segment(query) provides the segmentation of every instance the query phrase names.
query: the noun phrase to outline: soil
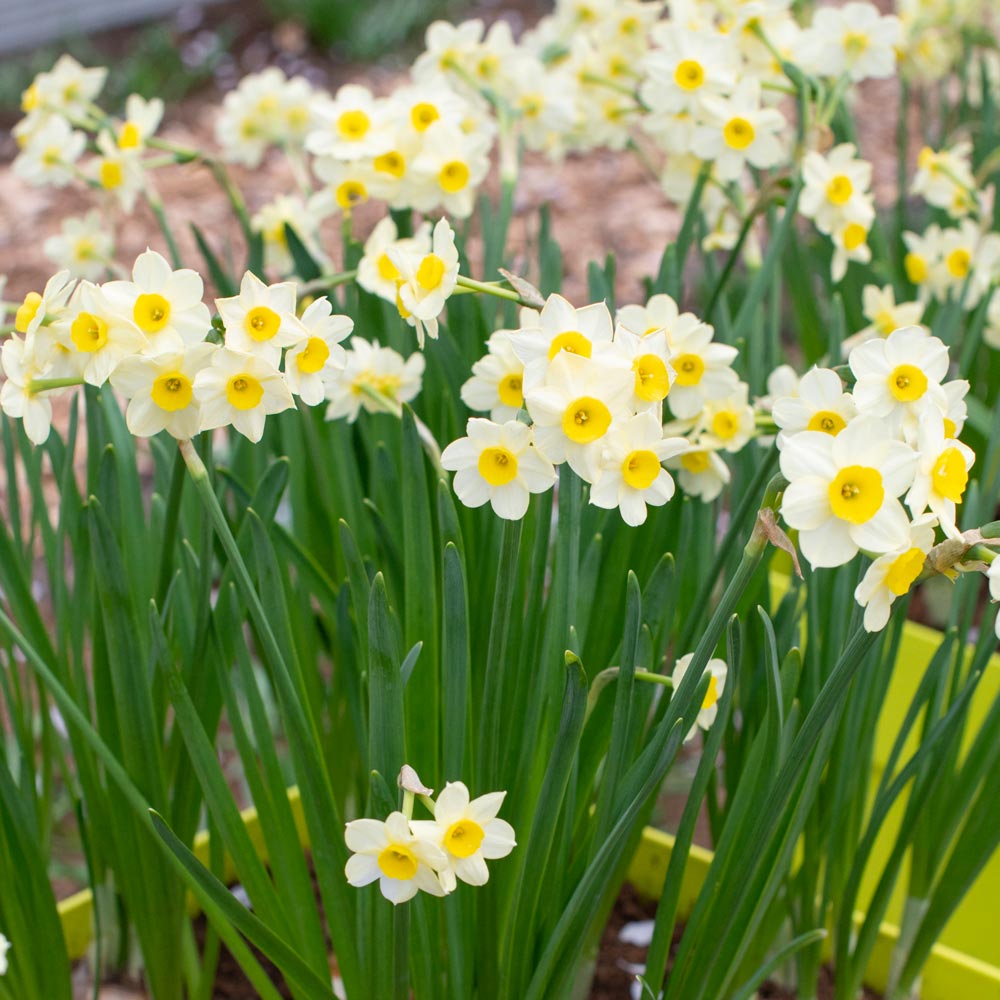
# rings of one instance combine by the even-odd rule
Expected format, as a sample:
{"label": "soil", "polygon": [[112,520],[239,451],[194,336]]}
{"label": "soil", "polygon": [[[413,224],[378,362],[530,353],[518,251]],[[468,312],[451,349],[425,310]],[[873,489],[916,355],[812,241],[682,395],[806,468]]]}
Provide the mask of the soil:
{"label": "soil", "polygon": [[[612,912],[601,942],[596,973],[589,1000],[628,1000],[634,977],[633,968],[644,966],[647,948],[623,942],[620,938],[621,929],[628,923],[653,919],[656,912],[657,901],[641,897],[631,885],[625,884]],[[798,1000],[795,991],[769,981],[758,990],[758,1000]],[[829,968],[823,967],[816,1000],[833,1000],[833,977]],[[683,933],[683,926],[675,929],[671,948],[671,962]],[[881,1000],[881,995],[865,987],[860,1000]]]}
{"label": "soil", "polygon": [[[602,937],[595,976],[588,1000],[629,1000],[635,969],[644,965],[647,948],[626,943],[620,939],[621,928],[632,922],[653,919],[657,902],[641,897],[631,885],[626,884],[620,894]],[[257,995],[229,950],[222,946],[213,996],[216,1000],[256,1000]],[[797,1000],[795,991],[768,981],[758,990],[758,1000]],[[114,985],[102,990],[102,1000],[141,1000],[143,995],[119,985]],[[292,996],[275,966],[258,954],[258,959],[282,996],[288,998]],[[833,978],[829,968],[823,968],[816,1000],[833,1000]],[[206,926],[204,918],[198,918],[195,928],[199,949],[204,945]],[[881,995],[866,988],[861,995],[861,1000],[881,1000]],[[671,959],[678,946],[683,930],[681,926],[675,932],[671,948]]]}

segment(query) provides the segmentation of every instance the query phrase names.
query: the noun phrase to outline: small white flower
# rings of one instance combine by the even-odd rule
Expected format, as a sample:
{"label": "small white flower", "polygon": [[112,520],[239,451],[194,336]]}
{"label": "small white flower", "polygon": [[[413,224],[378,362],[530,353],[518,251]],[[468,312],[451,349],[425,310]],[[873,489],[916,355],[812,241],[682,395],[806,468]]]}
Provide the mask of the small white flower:
{"label": "small white flower", "polygon": [[97,386],[103,385],[114,368],[124,357],[142,352],[147,344],[146,337],[132,321],[118,311],[100,287],[87,282],[81,282],[73,296],[68,309],[53,327],[54,332],[80,367],[82,376],[87,383]]}
{"label": "small white flower", "polygon": [[340,343],[352,333],[355,324],[350,317],[332,313],[332,304],[328,298],[320,297],[309,305],[299,320],[303,336],[300,342],[286,351],[284,369],[289,389],[308,405],[317,405],[325,398],[327,382],[346,365],[347,355]]}
{"label": "small white flower", "polygon": [[515,419],[499,425],[481,418],[471,418],[467,425],[467,437],[454,441],[444,449],[441,458],[443,468],[456,472],[453,485],[456,494],[467,507],[479,507],[488,502],[499,517],[510,520],[518,520],[526,514],[531,494],[544,492],[553,486],[556,478],[552,464],[533,444],[531,428]]}
{"label": "small white flower", "polygon": [[455,886],[456,878],[470,885],[479,886],[486,884],[490,875],[486,862],[508,856],[516,845],[515,833],[511,825],[497,816],[507,792],[491,792],[471,800],[468,788],[461,782],[448,782],[434,804],[434,821],[410,821],[413,834],[440,847],[447,854],[448,864],[440,873],[442,882],[450,892]]}
{"label": "small white flower", "polygon": [[735,180],[747,164],[761,169],[773,166],[779,162],[783,154],[781,134],[787,123],[780,110],[761,106],[760,87],[759,81],[752,77],[744,77],[730,97],[706,97],[703,102],[705,124],[695,127],[691,150],[705,160],[714,162],[716,171],[720,180]]}
{"label": "small white flower", "polygon": [[40,393],[32,392],[30,386],[32,379],[46,377],[47,372],[37,366],[36,360],[26,349],[25,341],[14,335],[4,342],[0,356],[0,366],[6,377],[0,389],[0,409],[10,417],[22,420],[25,432],[32,443],[41,444],[46,441],[50,432],[52,414],[51,397],[63,390],[53,390]]}
{"label": "small white flower", "polygon": [[532,324],[509,334],[514,352],[524,365],[524,391],[528,392],[544,383],[549,366],[554,358],[565,353],[609,364],[615,361],[615,353],[612,347],[613,329],[611,317],[607,307],[602,301],[577,309],[561,295],[551,294],[540,313],[531,314]]}
{"label": "small white flower", "polygon": [[154,135],[159,126],[163,116],[164,106],[162,99],[155,97],[148,101],[137,94],[132,94],[126,99],[125,110],[125,119],[117,133],[117,145],[123,149],[141,149],[145,147],[146,141]]}
{"label": "small white flower", "polygon": [[419,347],[423,347],[425,333],[435,340],[438,334],[438,318],[457,284],[459,264],[459,258],[453,231],[446,219],[442,218],[434,227],[431,252],[419,257],[394,246],[387,251],[400,276],[397,280],[397,302],[400,314],[408,323],[416,328]]}
{"label": "small white flower", "polygon": [[781,430],[778,439],[780,445],[791,435],[803,430],[818,431],[834,436],[840,433],[858,413],[853,396],[844,391],[844,385],[839,375],[831,369],[813,368],[799,382],[797,395],[781,397],[775,400],[772,409],[773,419]]}
{"label": "small white flower", "polygon": [[515,418],[524,407],[523,384],[524,365],[515,353],[510,340],[510,331],[496,331],[487,342],[488,353],[472,365],[472,376],[461,387],[461,399],[471,410],[489,411],[491,419],[497,423]]}
{"label": "small white flower", "polygon": [[859,221],[851,220],[842,223],[830,234],[835,249],[831,261],[831,276],[834,283],[839,283],[845,276],[849,261],[868,264],[871,259],[871,249],[868,243],[868,226]]}
{"label": "small white flower", "polygon": [[378,154],[385,145],[389,131],[389,123],[384,102],[374,97],[366,87],[355,84],[346,84],[338,90],[332,102],[319,111],[320,127],[309,134],[306,140],[306,149],[316,155],[347,160]]}
{"label": "small white flower", "polygon": [[711,448],[705,442],[688,440],[688,450],[668,461],[668,467],[676,471],[679,484],[687,494],[698,497],[704,502],[710,502],[718,497],[731,478],[730,470],[717,451]]}
{"label": "small white flower", "polygon": [[231,350],[258,355],[276,368],[280,360],[281,349],[296,343],[302,336],[301,329],[295,322],[296,285],[292,282],[283,282],[269,286],[249,271],[244,274],[238,296],[214,300],[225,326],[225,346]]}
{"label": "small white flower", "polygon": [[405,814],[397,811],[390,814],[384,822],[373,819],[358,819],[346,824],[345,838],[347,846],[353,853],[346,863],[345,874],[350,884],[359,888],[378,880],[381,894],[393,904],[400,904],[412,898],[421,890],[435,896],[443,896],[447,891],[435,871],[448,868],[448,855],[427,837],[414,835]]}
{"label": "small white flower", "polygon": [[708,400],[699,418],[696,431],[702,443],[712,448],[734,453],[741,450],[754,435],[756,424],[754,411],[748,402],[748,386],[741,382],[734,391],[721,398]]}
{"label": "small white flower", "polygon": [[11,948],[11,942],[2,934],[0,934],[0,976],[5,975],[8,970],[8,953]]}
{"label": "small white flower", "polygon": [[[713,658],[706,665],[705,672],[709,674],[709,684],[696,720],[685,738],[685,742],[691,741],[699,728],[707,731],[715,721],[718,711],[717,703],[724,689],[728,671],[727,665],[723,659]],[[694,653],[688,653],[677,661],[671,674],[674,692],[680,686],[693,659]]]}
{"label": "small white flower", "polygon": [[819,231],[829,234],[850,222],[861,223],[867,231],[876,215],[869,191],[872,172],[872,164],[856,157],[856,147],[850,143],[842,143],[824,155],[812,150],[803,157],[802,172],[804,184],[798,207],[802,215],[813,220]]}
{"label": "small white flower", "polygon": [[918,516],[928,509],[936,516],[946,534],[956,536],[960,534],[956,524],[956,506],[961,503],[968,483],[969,472],[975,461],[975,454],[968,446],[946,434],[944,417],[939,413],[927,410],[921,418],[918,428],[916,446],[919,457],[914,475],[914,481],[904,501],[914,516]]}
{"label": "small white flower", "polygon": [[386,216],[374,228],[364,246],[364,255],[359,263],[357,282],[365,290],[395,305],[397,297],[397,280],[402,276],[393,261],[389,251],[395,248],[406,254],[422,257],[431,252],[431,235],[429,223],[422,223],[411,238],[398,238],[397,228],[391,216]]}
{"label": "small white flower", "polygon": [[708,401],[727,396],[737,389],[739,378],[731,366],[738,355],[737,349],[728,345],[713,343],[713,328],[701,322],[670,338],[672,353],[670,363],[676,374],[668,399],[670,409],[674,416],[685,421],[698,416]]}
{"label": "small white flower", "polygon": [[887,421],[894,433],[901,433],[912,441],[920,417],[929,408],[943,414],[947,411],[947,400],[941,385],[948,368],[948,350],[941,340],[928,334],[921,326],[897,329],[887,338],[867,341],[851,350],[849,365],[856,378],[853,393],[859,412]]}
{"label": "small white flower", "polygon": [[678,437],[663,438],[663,429],[656,414],[644,412],[615,424],[606,436],[598,469],[598,475],[590,491],[590,504],[606,509],[618,508],[625,523],[634,526],[644,523],[647,516],[646,505],[661,506],[671,499],[675,490],[674,480],[660,463],[687,450],[689,445],[686,439]]}
{"label": "small white flower", "polygon": [[[406,359],[390,348],[355,337],[348,352],[343,371],[335,373],[327,386],[327,396],[329,403],[326,414],[328,420],[346,417],[351,422],[355,421],[362,408],[369,412],[388,412],[392,403],[408,403],[420,393],[425,362],[423,354],[417,351]],[[389,401],[390,407],[381,401],[383,397]]]}
{"label": "small white flower", "polygon": [[635,411],[652,410],[658,415],[662,415],[662,401],[666,399],[677,375],[670,363],[671,353],[665,329],[642,335],[633,332],[620,324],[615,331],[614,347],[633,374],[634,385],[630,406]]}
{"label": "small white flower", "polygon": [[150,437],[164,430],[179,440],[189,439],[199,432],[201,415],[194,391],[194,382],[199,372],[211,364],[213,356],[220,348],[210,343],[197,343],[179,352],[151,356],[132,356],[121,361],[111,373],[110,382],[114,389],[130,400],[126,413],[126,420],[129,432],[138,437]]}
{"label": "small white flower", "polygon": [[192,269],[173,270],[168,262],[157,252],[148,249],[136,258],[132,273],[132,281],[113,281],[103,284],[102,290],[111,304],[123,315],[130,318],[146,337],[147,343],[144,353],[176,352],[185,346],[202,342],[211,329],[211,314],[202,300],[204,285],[201,276]]}
{"label": "small white flower", "polygon": [[905,530],[891,550],[873,561],[855,590],[854,596],[859,605],[865,608],[864,627],[869,632],[881,631],[888,622],[892,604],[897,597],[906,594],[923,569],[926,556],[934,542],[934,527],[937,522],[935,515],[922,515],[908,525],[901,525]]}
{"label": "small white flower", "polygon": [[891,284],[880,288],[875,285],[866,285],[862,292],[862,311],[871,324],[861,329],[843,342],[842,349],[846,357],[856,345],[878,337],[885,338],[899,328],[919,325],[926,307],[920,301],[896,303],[894,290]]}
{"label": "small white flower", "polygon": [[836,77],[846,73],[853,82],[867,78],[881,78],[893,76],[896,66],[896,45],[901,41],[901,22],[895,15],[883,16],[873,4],[862,2],[851,2],[839,7],[822,7],[817,9],[811,25],[803,34],[797,61],[817,75]]}
{"label": "small white flower", "polygon": [[145,168],[138,148],[127,147],[123,148],[118,146],[108,132],[101,132],[97,139],[97,145],[100,156],[89,164],[89,172],[97,184],[114,197],[123,210],[128,213],[132,211],[138,196],[145,186]]}
{"label": "small white flower", "polygon": [[814,568],[838,566],[850,561],[860,548],[880,554],[890,550],[899,534],[899,523],[908,520],[898,499],[912,484],[917,455],[905,444],[895,439],[885,421],[865,413],[835,436],[815,431],[803,431],[786,438],[780,454],[781,472],[789,482],[782,503],[782,515],[789,526],[798,529],[800,550]]}
{"label": "small white flower", "polygon": [[201,410],[200,430],[207,430],[231,425],[253,442],[259,441],[263,434],[266,416],[294,407],[294,399],[282,375],[276,367],[260,356],[222,348],[215,351],[212,357],[212,364],[200,370],[194,378],[194,393]]}
{"label": "small white flower", "polygon": [[106,272],[114,252],[113,238],[106,228],[101,213],[95,210],[83,216],[71,216],[64,219],[59,233],[49,237],[43,242],[43,251],[46,257],[61,269],[65,268],[75,277],[93,281],[98,279]]}
{"label": "small white flower", "polygon": [[567,460],[575,473],[589,482],[593,481],[603,439],[614,421],[628,415],[627,405],[633,389],[634,377],[627,369],[607,368],[589,358],[563,350],[557,353],[549,366],[545,383],[525,393],[527,409],[534,423],[536,443],[543,453],[557,465]]}

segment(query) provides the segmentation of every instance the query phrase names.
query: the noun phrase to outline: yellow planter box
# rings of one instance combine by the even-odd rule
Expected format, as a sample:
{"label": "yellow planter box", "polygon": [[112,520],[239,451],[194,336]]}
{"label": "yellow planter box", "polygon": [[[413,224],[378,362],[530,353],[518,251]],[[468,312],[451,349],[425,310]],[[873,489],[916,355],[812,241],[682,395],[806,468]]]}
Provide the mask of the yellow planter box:
{"label": "yellow planter box", "polygon": [[[945,945],[939,944],[934,947],[924,969],[920,996],[921,1000],[1000,1000],[1000,969]],[[674,842],[674,837],[647,827],[626,876],[640,894],[655,898],[660,895]],[[693,909],[712,860],[712,853],[697,847],[692,847],[685,870],[677,917],[682,921],[688,917]],[[865,977],[865,983],[875,990],[883,990],[886,984],[892,950],[898,937],[898,927],[883,922]],[[859,927],[865,915],[860,912],[855,914],[855,924]]]}
{"label": "yellow planter box", "polygon": [[[874,785],[881,778],[894,742],[925,671],[941,642],[941,633],[915,622],[906,622],[896,664],[877,726],[872,776]],[[943,931],[938,943],[1000,970],[1000,936],[997,932],[997,902],[1000,898],[1000,855],[999,851],[985,867]],[[859,898],[863,910],[872,895],[891,851],[905,808],[905,792],[897,801],[878,838],[862,882]],[[1000,656],[994,655],[989,661],[970,705],[963,750],[967,750],[1000,690]],[[907,856],[887,912],[887,919],[898,923],[902,915],[909,863]],[[789,574],[779,569],[771,573],[771,588],[779,596],[788,589]],[[921,728],[919,723],[913,728],[904,750],[903,761],[916,750]],[[967,1000],[964,993],[954,992],[949,1000]],[[782,566],[782,559],[776,559],[772,565]],[[1000,1000],[1000,993],[987,994]],[[966,656],[971,658],[972,650],[966,650]]]}

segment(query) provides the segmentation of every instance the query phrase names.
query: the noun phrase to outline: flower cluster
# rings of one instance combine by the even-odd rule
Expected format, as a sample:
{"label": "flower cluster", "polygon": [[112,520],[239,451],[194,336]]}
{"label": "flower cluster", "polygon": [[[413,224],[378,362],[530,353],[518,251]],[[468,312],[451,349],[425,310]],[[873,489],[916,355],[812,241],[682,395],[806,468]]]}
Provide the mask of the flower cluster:
{"label": "flower cluster", "polygon": [[[466,437],[451,443],[442,454],[443,467],[456,471],[454,487],[459,498],[470,507],[490,502],[497,515],[514,520],[524,515],[530,495],[552,487],[556,466],[565,463],[590,486],[590,503],[608,509],[618,509],[628,525],[644,523],[648,505],[661,506],[675,494],[675,483],[663,462],[676,472],[684,490],[707,501],[716,498],[730,477],[720,452],[738,452],[755,434],[755,419],[746,388],[732,368],[737,349],[713,342],[713,329],[690,313],[681,313],[669,295],[654,296],[646,305],[621,308],[615,323],[603,302],[576,309],[560,295],[551,295],[541,312],[523,309],[520,329],[493,333],[488,343],[488,354],[473,365],[473,375],[462,388],[462,398],[471,409],[490,412],[490,419],[471,418]],[[523,413],[530,425],[517,419]]]}
{"label": "flower cluster", "polygon": [[885,627],[893,600],[907,592],[923,571],[938,528],[948,537],[958,537],[957,507],[962,501],[976,455],[959,438],[966,418],[967,381],[947,379],[949,359],[945,344],[916,325],[895,330],[886,338],[871,339],[853,348],[848,359],[853,382],[850,392],[833,369],[814,368],[802,378],[795,393],[773,401],[773,419],[778,426],[781,472],[788,481],[780,509],[785,522],[798,533],[798,546],[812,567],[835,567],[850,561],[860,550],[874,558],[854,596],[865,609],[865,627],[872,632]]}
{"label": "flower cluster", "polygon": [[381,894],[394,904],[406,902],[420,891],[436,896],[443,896],[455,890],[458,880],[474,886],[485,885],[489,878],[488,861],[506,857],[516,846],[514,830],[507,821],[496,818],[507,792],[494,792],[471,799],[467,786],[461,782],[448,782],[435,801],[428,794],[419,796],[433,815],[433,820],[414,820],[402,811],[392,812],[385,821],[367,818],[347,822],[345,840],[352,854],[347,863],[345,873],[351,885],[361,887],[378,881]]}
{"label": "flower cluster", "polygon": [[266,416],[293,407],[297,396],[307,406],[329,401],[328,417],[356,417],[358,409],[390,410],[419,393],[424,358],[405,360],[392,350],[356,339],[347,353],[340,344],[352,333],[353,320],[335,313],[329,299],[321,296],[298,311],[296,286],[289,282],[268,285],[247,271],[236,296],[216,299],[217,321],[202,300],[204,288],[200,275],[189,269],[174,270],[163,257],[149,249],[137,258],[130,279],[98,283],[73,280],[66,271],[53,276],[42,293],[29,293],[15,315],[15,333],[4,343],[1,360],[6,380],[0,390],[0,406],[7,415],[22,418],[28,438],[39,444],[49,436],[53,397],[83,383],[98,387],[108,383],[129,401],[125,419],[131,433],[144,438],[164,431],[181,440],[203,431],[230,425],[255,442],[262,437]]}

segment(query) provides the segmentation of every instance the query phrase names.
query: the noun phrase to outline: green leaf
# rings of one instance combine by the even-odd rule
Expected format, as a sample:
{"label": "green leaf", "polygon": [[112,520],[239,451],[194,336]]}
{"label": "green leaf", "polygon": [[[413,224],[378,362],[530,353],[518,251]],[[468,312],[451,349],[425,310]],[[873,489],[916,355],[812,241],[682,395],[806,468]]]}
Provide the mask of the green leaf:
{"label": "green leaf", "polygon": [[[334,995],[329,979],[318,976],[305,963],[297,952],[237,900],[230,890],[213,875],[177,837],[159,814],[150,809],[151,821],[156,831],[186,872],[188,884],[217,928],[229,924],[275,963],[289,982],[303,990],[305,996],[333,999]],[[264,995],[278,999],[279,993],[270,985]],[[263,984],[255,983],[256,989],[261,990]]]}
{"label": "green leaf", "polygon": [[372,583],[368,615],[369,625],[369,760],[372,769],[394,782],[406,761],[403,698],[403,684],[389,616],[388,600],[383,577],[379,572]]}
{"label": "green leaf", "polygon": [[304,283],[320,278],[322,269],[303,242],[297,231],[287,220],[284,225],[284,230],[286,245],[294,263],[295,273]]}

